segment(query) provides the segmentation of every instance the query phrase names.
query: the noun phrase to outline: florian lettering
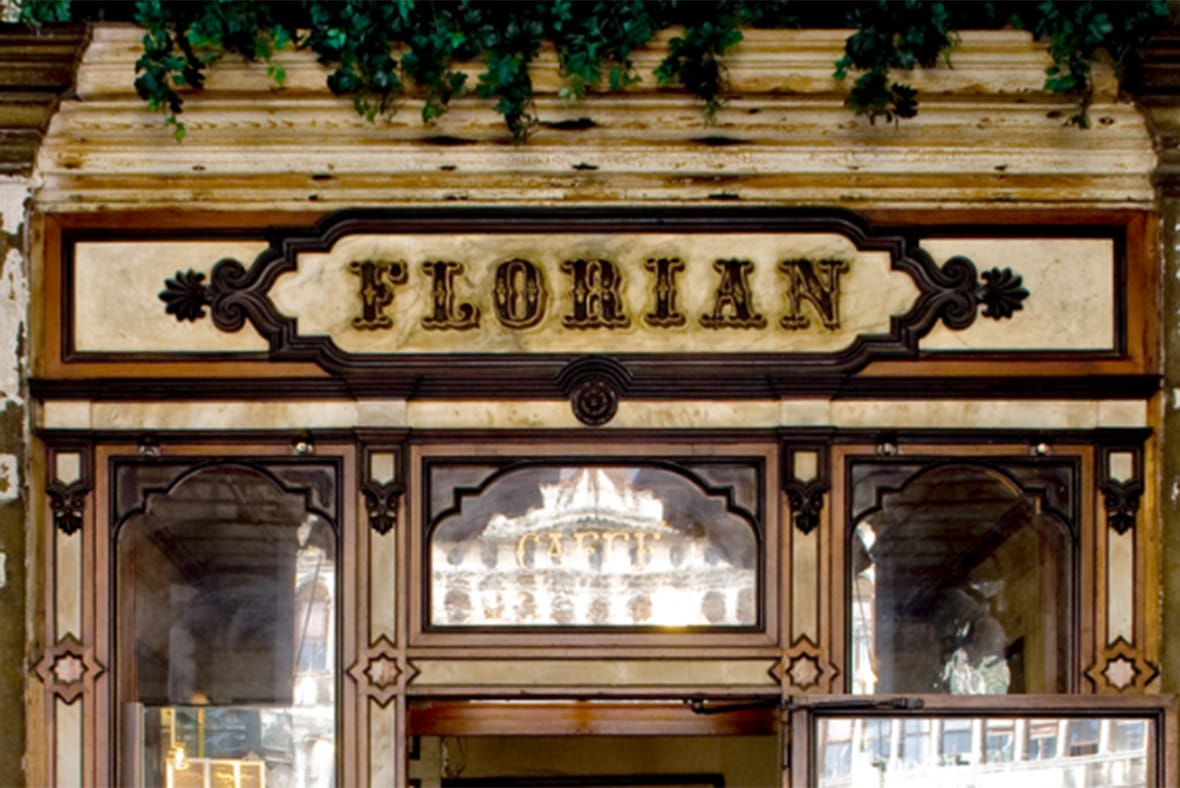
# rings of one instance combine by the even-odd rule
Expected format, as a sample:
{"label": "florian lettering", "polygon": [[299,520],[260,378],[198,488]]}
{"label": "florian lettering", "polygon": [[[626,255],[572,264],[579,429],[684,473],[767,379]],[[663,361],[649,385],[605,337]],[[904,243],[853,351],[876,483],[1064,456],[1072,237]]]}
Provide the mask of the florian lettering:
{"label": "florian lettering", "polygon": [[840,276],[848,271],[849,266],[846,261],[828,259],[816,261],[805,259],[784,260],[778,265],[779,271],[786,275],[787,283],[786,294],[787,312],[780,320],[780,325],[787,330],[807,329],[811,323],[802,310],[803,302],[810,303],[817,313],[824,327],[833,330],[840,329],[839,305],[840,287]]}
{"label": "florian lettering", "polygon": [[572,314],[562,317],[562,324],[567,328],[587,329],[592,328],[624,328],[630,325],[630,320],[626,313],[620,291],[622,279],[613,263],[604,259],[577,259],[561,262],[561,270],[572,277],[571,297],[572,301]]}
{"label": "florian lettering", "polygon": [[733,328],[763,328],[768,324],[763,316],[757,313],[748,281],[748,276],[755,266],[750,260],[726,259],[714,261],[713,267],[720,274],[721,279],[714,296],[714,307],[712,313],[700,317],[701,325],[710,329]]}
{"label": "florian lettering", "polygon": [[644,268],[655,275],[653,290],[654,301],[653,310],[644,316],[644,321],[647,325],[660,328],[684,326],[686,322],[685,316],[677,311],[676,304],[677,295],[676,282],[676,275],[685,269],[684,263],[676,258],[651,258],[644,263]]}
{"label": "florian lettering", "polygon": [[499,322],[507,328],[522,329],[537,325],[543,319],[547,304],[548,296],[542,271],[529,261],[519,258],[513,258],[502,263],[495,269],[493,296],[494,310]]}
{"label": "florian lettering", "polygon": [[[646,294],[632,287],[632,304],[624,299],[624,277],[618,264],[606,259],[570,259],[560,263],[560,271],[570,277],[570,306],[559,322],[563,329],[619,329],[631,327],[630,308],[637,309],[644,327],[656,329],[682,328],[695,318],[704,329],[765,329],[769,322],[759,310],[757,301],[771,295],[758,295],[751,286],[757,268],[751,259],[714,259],[715,289],[692,297],[704,297],[703,308],[695,315],[682,313],[680,280],[689,267],[681,258],[652,256],[644,261]],[[504,329],[521,330],[557,322],[548,311],[555,300],[547,284],[545,267],[515,256],[498,263],[485,280],[478,271],[469,275],[468,263],[440,260],[421,263],[420,271],[429,281],[430,294],[415,318],[426,331],[468,331],[482,328],[485,314],[491,314]],[[838,331],[841,327],[842,279],[852,266],[848,260],[793,258],[778,262],[784,309],[775,319],[779,330],[796,331],[810,328],[817,320],[825,330]],[[349,262],[349,271],[359,278],[359,309],[350,322],[356,330],[390,329],[393,325],[392,308],[397,287],[406,283],[408,267],[404,261],[368,260]],[[463,287],[474,283],[478,292],[463,295]]]}
{"label": "florian lettering", "polygon": [[407,282],[407,265],[402,261],[365,260],[367,261],[354,261],[349,264],[349,270],[360,278],[358,294],[361,304],[360,314],[352,318],[352,326],[359,330],[390,329],[393,324],[392,319],[384,311],[393,303],[395,287]]}
{"label": "florian lettering", "polygon": [[422,318],[421,323],[426,330],[467,330],[480,327],[480,309],[471,303],[457,303],[454,287],[454,281],[457,276],[463,273],[464,267],[461,263],[446,261],[432,261],[423,264],[421,271],[431,279],[431,287],[433,311],[431,315]]}

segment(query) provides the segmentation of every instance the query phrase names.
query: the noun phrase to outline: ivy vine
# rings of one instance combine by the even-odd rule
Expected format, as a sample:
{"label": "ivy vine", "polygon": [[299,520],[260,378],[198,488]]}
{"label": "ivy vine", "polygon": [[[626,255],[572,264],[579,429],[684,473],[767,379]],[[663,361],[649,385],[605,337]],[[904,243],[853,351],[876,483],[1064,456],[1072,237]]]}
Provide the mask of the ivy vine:
{"label": "ivy vine", "polygon": [[[707,121],[724,105],[728,88],[725,55],[742,40],[744,28],[850,27],[854,30],[833,70],[838,80],[854,77],[846,103],[858,114],[895,123],[918,114],[917,90],[902,81],[904,73],[950,61],[959,29],[1020,27],[1047,41],[1052,64],[1046,72],[1045,88],[1075,98],[1078,107],[1067,122],[1086,128],[1093,90],[1092,65],[1105,58],[1121,71],[1133,64],[1146,39],[1171,15],[1167,0],[1045,0],[1041,2],[944,2],[933,0],[863,0],[825,3],[808,0],[532,0],[526,3],[491,0],[160,0],[119,1],[17,0],[18,21],[34,25],[71,21],[128,20],[146,28],[134,87],[152,109],[162,111],[180,140],[185,132],[181,117],[185,91],[201,89],[206,70],[227,53],[267,63],[270,76],[281,86],[285,75],[272,56],[290,48],[310,49],[331,70],[326,83],[335,94],[351,96],[357,111],[371,120],[394,114],[408,87],[423,99],[422,120],[427,123],[443,115],[453,98],[469,92],[493,101],[516,142],[523,142],[539,123],[529,68],[547,42],[554,47],[565,83],[560,95],[568,101],[583,101],[592,90],[622,91],[642,80],[630,57],[663,30],[675,29],[666,56],[653,72],[658,85],[680,85],[699,98]],[[473,82],[455,63],[480,62],[482,69]]]}

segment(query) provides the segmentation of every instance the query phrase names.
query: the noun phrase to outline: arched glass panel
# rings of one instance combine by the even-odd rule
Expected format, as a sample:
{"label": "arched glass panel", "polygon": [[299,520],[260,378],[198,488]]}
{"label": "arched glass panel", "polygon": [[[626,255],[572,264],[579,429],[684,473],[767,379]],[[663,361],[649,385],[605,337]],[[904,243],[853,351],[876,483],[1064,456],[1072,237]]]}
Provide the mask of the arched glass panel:
{"label": "arched glass panel", "polygon": [[443,509],[435,518],[428,542],[430,587],[429,620],[432,626],[670,626],[749,627],[759,624],[759,533],[756,526],[759,477],[753,465],[720,465],[697,471],[654,465],[528,464],[499,472],[486,468],[477,482],[472,468],[436,466],[432,471],[432,499]]}
{"label": "arched glass panel", "polygon": [[[267,471],[241,465],[221,465],[195,470],[162,490],[146,492],[143,507],[120,525],[116,541],[119,690],[124,759],[120,774],[124,783],[171,786],[328,786],[334,782],[336,674],[335,665],[337,535],[334,525],[306,487],[288,487]],[[146,466],[144,478],[157,482],[162,471]],[[334,484],[329,467],[318,470]],[[134,480],[137,468],[124,471]]]}
{"label": "arched glass panel", "polygon": [[991,694],[1068,691],[1073,601],[1073,557],[1071,531],[1060,515],[1046,510],[1042,492],[1025,488],[1001,470],[972,464],[948,464],[909,471],[896,487],[888,482],[897,474],[866,471],[860,475],[861,485],[874,488],[872,506],[857,517],[850,535],[850,621],[852,682],[854,693],[912,693]]}

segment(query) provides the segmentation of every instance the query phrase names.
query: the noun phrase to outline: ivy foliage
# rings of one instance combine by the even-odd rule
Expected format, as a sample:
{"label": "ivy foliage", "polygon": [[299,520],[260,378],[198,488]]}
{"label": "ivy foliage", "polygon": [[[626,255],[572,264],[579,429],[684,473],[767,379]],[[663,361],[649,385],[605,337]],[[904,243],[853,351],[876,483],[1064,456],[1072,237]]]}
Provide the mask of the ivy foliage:
{"label": "ivy foliage", "polygon": [[[351,96],[357,111],[371,120],[394,114],[408,87],[421,97],[424,123],[442,116],[453,98],[471,92],[494,103],[516,142],[522,142],[539,124],[529,66],[548,42],[554,47],[565,83],[561,97],[579,102],[593,90],[624,90],[641,81],[630,54],[670,29],[667,55],[653,72],[658,85],[680,85],[699,98],[707,121],[724,105],[728,88],[725,55],[742,40],[744,28],[850,27],[854,30],[833,70],[839,81],[855,76],[846,103],[858,114],[895,123],[918,114],[917,91],[903,80],[906,73],[950,61],[958,29],[1020,27],[1047,41],[1053,62],[1046,74],[1045,88],[1075,97],[1078,108],[1068,122],[1086,128],[1093,89],[1091,64],[1106,58],[1121,70],[1130,66],[1149,35],[1169,17],[1168,0],[1066,0],[975,2],[928,0],[858,0],[854,2],[818,2],[811,0],[370,0],[80,0],[17,0],[18,21],[34,25],[66,21],[131,20],[146,28],[134,86],[150,107],[163,112],[180,140],[185,132],[181,116],[186,91],[201,88],[206,70],[226,53],[268,63],[270,76],[281,86],[285,75],[272,56],[289,48],[311,49],[331,70],[327,82],[334,94]],[[473,85],[456,63],[481,63]]]}

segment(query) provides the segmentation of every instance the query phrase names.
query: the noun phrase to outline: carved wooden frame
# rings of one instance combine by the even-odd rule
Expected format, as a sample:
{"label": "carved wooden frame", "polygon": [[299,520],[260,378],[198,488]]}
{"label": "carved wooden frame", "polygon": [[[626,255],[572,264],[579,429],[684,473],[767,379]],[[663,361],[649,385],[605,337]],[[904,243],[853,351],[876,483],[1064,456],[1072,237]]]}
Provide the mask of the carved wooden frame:
{"label": "carved wooden frame", "polygon": [[[410,456],[410,527],[403,529],[403,554],[409,556],[406,595],[409,619],[408,639],[412,654],[429,654],[461,646],[465,657],[514,652],[523,655],[550,648],[555,644],[583,656],[676,653],[684,657],[700,652],[763,653],[777,644],[779,637],[779,603],[782,593],[776,566],[782,528],[776,495],[777,448],[772,440],[712,445],[702,439],[674,441],[654,439],[621,444],[616,440],[583,440],[572,442],[524,440],[497,447],[440,440],[412,444]],[[728,458],[762,463],[760,562],[758,575],[761,622],[751,628],[706,628],[699,631],[671,633],[643,627],[513,628],[472,627],[433,629],[427,625],[427,568],[423,470],[425,460],[459,459],[476,462],[485,456],[489,464],[506,464],[514,457],[524,460],[627,462],[634,459],[701,461]]]}
{"label": "carved wooden frame", "polygon": [[[77,534],[83,538],[81,553],[82,634],[58,636],[55,647],[47,649],[36,669],[48,691],[68,703],[83,703],[82,773],[102,783],[116,783],[114,752],[120,739],[114,721],[114,682],[120,681],[114,601],[114,518],[111,465],[114,460],[149,463],[160,459],[197,465],[223,460],[228,462],[289,460],[299,455],[290,436],[275,437],[254,443],[155,443],[145,450],[146,443],[111,442],[81,443],[74,439],[49,441],[48,462],[51,469],[56,452],[83,450],[87,480],[93,480],[93,494],[87,496],[83,524]],[[357,630],[364,630],[367,574],[354,571],[357,565],[367,565],[367,542],[354,538],[359,494],[355,472],[355,450],[352,444],[319,443],[315,448],[318,458],[338,458],[339,478],[340,599],[338,621],[338,658],[346,670],[358,660],[353,645],[361,641]],[[349,673],[353,680],[338,677],[338,701],[340,773],[348,784],[357,784],[367,772],[367,744],[355,735],[366,727],[368,712],[362,700],[366,682]],[[51,541],[46,545],[46,581],[51,600],[59,589]],[[51,754],[55,745],[52,702],[46,706],[48,750]],[[54,604],[46,607],[46,627],[53,632]],[[55,527],[45,533],[62,533]]]}
{"label": "carved wooden frame", "polygon": [[[836,354],[731,354],[701,359],[664,354],[600,355],[625,370],[630,380],[613,392],[634,398],[778,396],[791,393],[896,396],[900,386],[910,395],[924,391],[943,397],[1039,391],[1042,376],[1054,376],[1058,392],[1067,396],[1143,396],[1158,387],[1152,350],[1127,341],[1150,332],[1152,287],[1147,267],[1127,266],[1127,260],[1149,252],[1151,226],[1137,210],[1093,215],[998,211],[981,224],[975,215],[946,210],[934,214],[877,210],[854,214],[828,209],[713,208],[703,212],[685,208],[638,211],[631,209],[406,209],[306,215],[320,220],[315,227],[292,226],[290,217],[267,214],[195,218],[175,230],[174,217],[134,214],[114,229],[110,219],[81,216],[45,216],[46,289],[45,330],[51,353],[39,367],[31,385],[37,396],[178,397],[199,391],[212,396],[259,397],[263,392],[246,377],[274,381],[267,391],[278,396],[320,396],[559,397],[569,393],[557,379],[567,364],[583,356],[559,353],[544,357],[452,356],[441,366],[436,356],[342,353],[324,337],[300,337],[291,321],[276,313],[266,291],[299,249],[321,248],[350,228],[405,233],[464,231],[509,232],[746,232],[815,229],[842,233],[863,247],[889,251],[896,267],[912,276],[922,294],[887,334],[866,335]],[[217,299],[226,328],[252,322],[271,343],[270,353],[135,353],[79,352],[73,345],[72,249],[81,240],[269,238],[272,246],[251,267],[226,265],[216,286],[194,281],[189,288],[198,301]],[[1013,288],[1000,271],[981,281],[962,260],[938,269],[917,246],[921,239],[959,237],[1110,237],[1115,243],[1115,349],[1092,351],[987,351],[968,354],[919,352],[916,341],[940,319],[962,326],[982,309],[997,317],[1006,311],[993,296]],[[193,361],[214,361],[218,373],[195,380],[168,380],[166,369],[191,379]]]}
{"label": "carved wooden frame", "polygon": [[[1158,643],[1141,623],[1136,623],[1137,643],[1107,644],[1106,517],[1102,508],[1103,493],[1097,463],[1105,456],[1104,439],[1098,432],[1089,436],[1029,434],[1027,442],[1002,444],[941,443],[894,434],[885,436],[875,444],[837,443],[832,447],[832,500],[844,502],[832,506],[830,535],[823,551],[820,586],[833,601],[820,648],[841,671],[841,678],[830,686],[829,692],[842,691],[850,680],[843,675],[849,663],[848,608],[850,604],[847,573],[849,529],[849,462],[856,459],[891,458],[916,464],[961,459],[984,464],[1021,461],[1067,459],[1078,463],[1074,598],[1074,655],[1070,669],[1070,693],[1106,692],[1104,675],[1110,661],[1129,661],[1136,679],[1122,689],[1141,692],[1157,674]],[[1156,571],[1145,542],[1137,542],[1134,561],[1148,573]],[[1137,583],[1134,600],[1136,622],[1143,622],[1148,602]],[[1142,446],[1143,432],[1115,439],[1117,447]]]}

